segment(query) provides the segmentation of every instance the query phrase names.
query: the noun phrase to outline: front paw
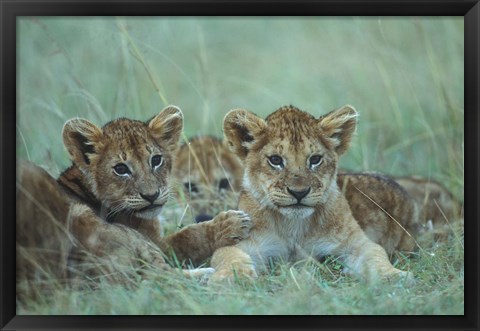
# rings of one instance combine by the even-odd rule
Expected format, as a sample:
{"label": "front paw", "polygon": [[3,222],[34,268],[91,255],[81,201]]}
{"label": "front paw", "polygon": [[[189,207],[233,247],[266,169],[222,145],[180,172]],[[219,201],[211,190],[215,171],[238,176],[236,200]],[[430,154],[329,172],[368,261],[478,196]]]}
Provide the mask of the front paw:
{"label": "front paw", "polygon": [[136,259],[139,264],[143,266],[152,266],[164,270],[170,269],[170,267],[165,260],[163,252],[155,245],[147,240],[149,239],[145,239],[145,242],[138,241],[135,246],[135,251]]}
{"label": "front paw", "polygon": [[258,276],[254,268],[250,266],[245,266],[236,269],[233,267],[230,269],[225,269],[214,272],[211,276],[208,281],[208,285],[211,286],[215,284],[225,284],[232,285],[236,281],[241,281],[250,283],[254,281]]}
{"label": "front paw", "polygon": [[183,274],[188,278],[194,279],[198,280],[200,284],[207,284],[207,283],[212,275],[215,271],[215,269],[210,267],[205,268],[187,269],[183,270]]}
{"label": "front paw", "polygon": [[410,287],[415,286],[417,282],[415,278],[411,272],[399,270],[400,269],[395,269],[395,272],[385,277],[385,279],[388,283],[402,285],[406,287]]}
{"label": "front paw", "polygon": [[217,248],[234,245],[240,241],[248,237],[252,226],[252,222],[248,214],[242,211],[234,210],[230,210],[219,213],[212,221],[210,225],[213,227],[215,247]]}
{"label": "front paw", "polygon": [[122,225],[112,224],[107,224],[99,233],[98,244],[102,244],[102,255],[113,257],[119,264],[132,266],[136,268],[139,267],[152,266],[163,269],[167,268],[168,266],[164,258],[164,254],[155,244],[135,230]]}

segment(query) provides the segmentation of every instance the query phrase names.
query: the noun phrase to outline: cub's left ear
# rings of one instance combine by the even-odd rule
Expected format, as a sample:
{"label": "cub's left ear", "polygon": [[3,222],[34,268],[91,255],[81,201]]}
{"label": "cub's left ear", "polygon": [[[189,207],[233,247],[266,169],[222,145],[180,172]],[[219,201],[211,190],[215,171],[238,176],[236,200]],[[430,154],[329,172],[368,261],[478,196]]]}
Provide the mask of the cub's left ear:
{"label": "cub's left ear", "polygon": [[94,124],[85,119],[79,118],[74,118],[66,122],[63,127],[62,134],[64,145],[68,152],[72,161],[79,167],[85,170],[90,166],[92,160],[96,155],[102,146],[101,141],[102,141],[103,133],[101,129]]}
{"label": "cub's left ear", "polygon": [[356,127],[358,115],[357,111],[351,105],[347,105],[340,108],[320,117],[319,120],[319,126],[325,137],[333,146],[338,155],[342,154],[347,150]]}
{"label": "cub's left ear", "polygon": [[267,126],[265,120],[246,110],[242,109],[233,109],[225,115],[223,127],[225,140],[231,151],[237,155],[241,159],[245,159],[250,150],[255,143],[263,134]]}
{"label": "cub's left ear", "polygon": [[149,121],[148,126],[152,135],[159,143],[168,148],[170,152],[174,152],[178,147],[179,142],[182,130],[183,130],[183,113],[178,107],[170,105],[161,110],[159,114]]}

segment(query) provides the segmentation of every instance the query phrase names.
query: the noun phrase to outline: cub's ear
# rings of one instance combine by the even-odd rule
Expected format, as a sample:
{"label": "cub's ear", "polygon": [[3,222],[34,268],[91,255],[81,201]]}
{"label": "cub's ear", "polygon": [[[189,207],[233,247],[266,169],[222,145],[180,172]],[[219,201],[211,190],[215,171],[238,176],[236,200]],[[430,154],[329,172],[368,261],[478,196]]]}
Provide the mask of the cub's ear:
{"label": "cub's ear", "polygon": [[225,139],[231,151],[235,153],[239,158],[244,159],[255,142],[258,141],[268,124],[263,119],[252,113],[246,110],[240,109],[235,109],[227,113],[224,119],[224,123],[223,127]]}
{"label": "cub's ear", "polygon": [[358,113],[352,106],[347,105],[322,116],[319,119],[319,126],[325,137],[332,145],[339,156],[347,150],[356,127]]}
{"label": "cub's ear", "polygon": [[181,110],[175,106],[171,105],[166,107],[157,115],[148,122],[148,127],[152,135],[161,145],[166,147],[169,151],[173,153],[178,147],[178,146],[183,128],[183,114]]}
{"label": "cub's ear", "polygon": [[63,142],[69,154],[72,161],[81,168],[84,168],[91,164],[92,157],[98,149],[101,140],[103,135],[102,130],[92,123],[85,119],[79,118],[75,118],[67,121],[64,125],[62,134],[63,138]]}

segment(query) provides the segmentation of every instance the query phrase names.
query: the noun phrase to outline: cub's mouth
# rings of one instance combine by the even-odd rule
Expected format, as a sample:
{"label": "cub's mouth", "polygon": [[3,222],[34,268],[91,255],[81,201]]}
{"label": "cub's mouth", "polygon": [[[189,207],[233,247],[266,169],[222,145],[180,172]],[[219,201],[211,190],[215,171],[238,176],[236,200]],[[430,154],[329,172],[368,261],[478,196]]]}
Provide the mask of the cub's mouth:
{"label": "cub's mouth", "polygon": [[315,209],[313,206],[311,206],[301,203],[295,203],[293,204],[287,205],[277,206],[279,212],[287,218],[292,219],[305,219],[309,217],[314,213]]}
{"label": "cub's mouth", "polygon": [[164,204],[153,204],[137,209],[134,211],[139,213],[141,212],[148,211],[149,211],[157,209],[161,209],[162,208]]}
{"label": "cub's mouth", "polygon": [[280,207],[289,208],[294,208],[298,209],[305,208],[311,208],[313,207],[302,203],[294,203],[296,204],[292,204],[283,206]]}
{"label": "cub's mouth", "polygon": [[315,207],[301,202],[296,202],[298,203],[286,204],[288,205],[282,204],[276,204],[276,207],[280,209],[291,209],[295,210],[310,209]]}

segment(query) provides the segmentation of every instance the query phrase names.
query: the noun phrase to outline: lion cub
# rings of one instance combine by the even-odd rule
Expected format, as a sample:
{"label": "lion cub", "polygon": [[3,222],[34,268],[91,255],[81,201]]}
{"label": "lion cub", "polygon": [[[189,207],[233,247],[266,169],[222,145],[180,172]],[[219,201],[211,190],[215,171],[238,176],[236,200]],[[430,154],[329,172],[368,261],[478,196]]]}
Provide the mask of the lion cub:
{"label": "lion cub", "polygon": [[[342,173],[337,175],[337,184],[347,200],[353,215],[369,238],[380,245],[391,255],[396,251],[410,252],[416,249],[415,239],[421,228],[417,204],[393,179],[380,173],[363,172],[361,173]],[[197,222],[213,219],[212,215],[223,209],[235,209],[238,205],[239,190],[243,174],[243,167],[240,160],[229,149],[226,143],[218,138],[207,136],[200,136],[190,139],[190,143],[182,145],[177,152],[173,175],[176,180],[181,183],[187,200],[193,211]]]}
{"label": "lion cub", "polygon": [[348,149],[356,124],[357,112],[349,105],[317,118],[292,106],[287,106],[279,109],[268,116],[265,120],[245,110],[232,110],[224,118],[224,133],[231,150],[242,159],[245,169],[238,208],[250,214],[253,222],[250,237],[233,247],[221,248],[214,253],[211,264],[216,270],[210,281],[230,279],[236,275],[252,277],[265,270],[269,260],[296,261],[311,256],[317,258],[327,255],[337,256],[350,271],[370,281],[380,278],[412,277],[411,275],[392,266],[384,249],[369,239],[354,218],[346,200],[336,183],[338,158]]}
{"label": "lion cub", "polygon": [[[165,270],[169,268],[160,249],[138,232],[121,225],[110,224],[96,216],[93,210],[85,204],[73,201],[53,178],[46,171],[30,162],[17,160],[16,218],[16,263],[17,297],[21,302],[25,299],[44,296],[47,290],[62,286],[78,275],[82,278],[88,277],[105,276],[110,280],[123,282],[148,265]],[[194,271],[186,270],[185,274],[189,275]],[[200,273],[208,270],[197,269]]]}
{"label": "lion cub", "polygon": [[212,219],[211,215],[215,215],[219,210],[234,209],[237,207],[237,201],[243,175],[243,167],[238,157],[231,152],[222,139],[211,136],[200,136],[191,138],[188,142],[181,145],[176,154],[174,168],[172,172],[173,177],[183,191],[188,203],[192,210],[196,223]]}
{"label": "lion cub", "polygon": [[232,211],[220,214],[214,219],[204,225],[189,226],[167,237],[162,237],[160,226],[157,218],[163,206],[167,201],[170,192],[169,179],[175,154],[183,127],[183,113],[176,107],[171,106],[166,108],[147,123],[121,118],[107,124],[101,129],[84,119],[72,119],[65,124],[63,132],[64,142],[73,162],[72,166],[60,175],[58,182],[72,198],[90,206],[100,218],[112,223],[125,225],[138,231],[149,238],[165,252],[173,252],[180,261],[189,260],[194,264],[199,264],[211,255],[216,248],[235,243],[248,234],[249,220],[243,214]]}
{"label": "lion cub", "polygon": [[[174,253],[179,261],[190,261],[196,265],[200,264],[218,248],[236,243],[248,235],[251,222],[243,212],[235,211],[222,212],[211,221],[186,227],[170,236],[162,237],[158,216],[169,196],[169,179],[175,154],[183,126],[183,114],[177,107],[169,106],[147,122],[121,118],[110,122],[101,128],[84,119],[68,120],[63,129],[63,142],[72,160],[72,165],[60,175],[57,181],[35,165],[20,161],[17,170],[17,270],[20,278],[32,276],[31,267],[41,267],[38,263],[53,261],[60,263],[53,269],[66,270],[65,257],[71,255],[70,249],[81,247],[85,251],[95,256],[115,256],[164,264],[162,253]],[[50,254],[56,254],[57,258],[50,258]],[[66,272],[60,271],[62,277]]]}

